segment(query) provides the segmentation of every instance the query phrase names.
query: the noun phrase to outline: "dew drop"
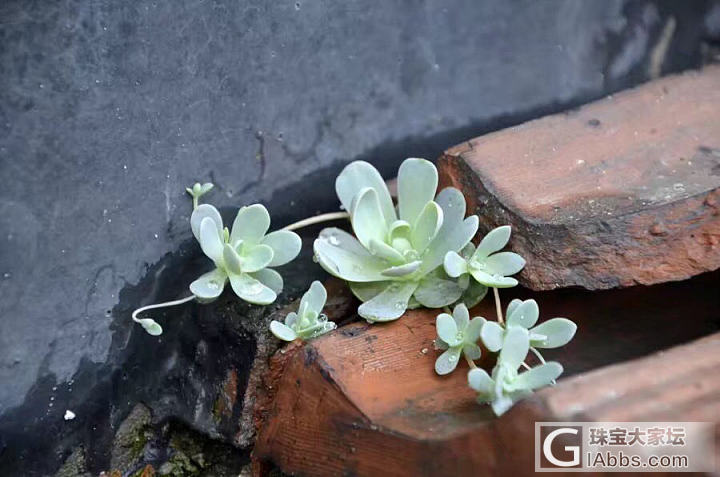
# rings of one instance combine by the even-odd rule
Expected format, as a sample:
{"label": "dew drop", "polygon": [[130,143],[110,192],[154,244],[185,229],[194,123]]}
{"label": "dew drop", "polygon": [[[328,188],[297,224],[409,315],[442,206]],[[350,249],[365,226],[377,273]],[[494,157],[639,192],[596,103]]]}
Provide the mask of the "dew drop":
{"label": "dew drop", "polygon": [[216,290],[219,289],[219,284],[215,281],[213,280],[208,283],[208,288],[212,290]]}
{"label": "dew drop", "polygon": [[407,307],[406,306],[405,302],[401,301],[399,301],[395,303],[394,306],[397,310],[403,310]]}
{"label": "dew drop", "polygon": [[450,362],[454,362],[457,361],[457,356],[455,355],[451,355],[448,357],[448,361]]}

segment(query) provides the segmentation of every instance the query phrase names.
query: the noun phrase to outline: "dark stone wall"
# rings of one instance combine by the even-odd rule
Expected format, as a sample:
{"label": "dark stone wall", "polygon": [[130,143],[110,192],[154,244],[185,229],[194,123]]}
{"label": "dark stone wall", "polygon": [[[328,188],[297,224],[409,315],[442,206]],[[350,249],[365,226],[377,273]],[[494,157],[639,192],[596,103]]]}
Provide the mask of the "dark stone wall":
{"label": "dark stone wall", "polygon": [[[397,2],[286,0],[267,2],[193,0],[58,1],[4,0],[0,5],[0,468],[42,474],[62,461],[72,444],[97,440],[144,395],[113,384],[137,348],[164,348],[160,355],[194,356],[193,335],[158,342],[135,337],[129,314],[134,307],[159,299],[180,297],[201,265],[188,227],[190,203],[183,189],[197,180],[215,182],[217,189],[207,198],[226,210],[259,201],[269,204],[276,226],[311,213],[336,209],[332,175],[349,160],[367,158],[389,174],[405,156],[436,157],[443,149],[469,137],[573,106],[649,79],[654,72],[666,73],[699,66],[720,34],[720,4],[716,1],[538,1],[412,0]],[[71,405],[81,423],[69,427],[62,417]],[[114,414],[100,424],[79,414],[88,408],[91,416]],[[180,419],[193,421],[185,404],[176,412]],[[150,378],[140,370],[134,375],[139,387]],[[163,373],[158,365],[146,373]]]}

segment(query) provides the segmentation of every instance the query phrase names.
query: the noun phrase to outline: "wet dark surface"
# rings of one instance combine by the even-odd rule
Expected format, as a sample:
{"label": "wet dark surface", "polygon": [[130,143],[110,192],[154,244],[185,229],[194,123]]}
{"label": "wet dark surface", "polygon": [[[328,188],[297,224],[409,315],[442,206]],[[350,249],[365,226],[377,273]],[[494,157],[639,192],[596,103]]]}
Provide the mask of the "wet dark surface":
{"label": "wet dark surface", "polygon": [[[227,429],[211,420],[212,399],[201,399],[203,386],[218,387],[232,364],[243,384],[254,342],[239,320],[265,313],[229,301],[229,295],[211,306],[187,305],[158,314],[167,331],[162,340],[150,338],[130,322],[130,311],[139,305],[185,296],[189,282],[208,267],[189,231],[190,202],[183,189],[197,180],[212,180],[217,186],[208,198],[230,216],[241,205],[262,201],[269,205],[274,228],[319,211],[337,210],[333,179],[345,162],[360,158],[371,160],[389,177],[405,156],[435,157],[445,148],[479,134],[569,108],[648,79],[651,54],[671,16],[677,25],[661,66],[663,74],[699,65],[708,43],[720,35],[718,2],[614,1],[559,2],[551,8],[541,2],[410,1],[398,3],[274,2],[258,5],[245,2],[68,1],[53,3],[10,0],[0,3],[0,247],[0,474],[44,475],[56,468],[77,442],[89,442],[94,469],[103,468],[114,426],[140,400],[150,403],[157,417],[173,416],[206,433],[226,439]],[[289,299],[321,269],[309,261],[287,280]],[[67,408],[78,415],[72,422],[62,419]]]}

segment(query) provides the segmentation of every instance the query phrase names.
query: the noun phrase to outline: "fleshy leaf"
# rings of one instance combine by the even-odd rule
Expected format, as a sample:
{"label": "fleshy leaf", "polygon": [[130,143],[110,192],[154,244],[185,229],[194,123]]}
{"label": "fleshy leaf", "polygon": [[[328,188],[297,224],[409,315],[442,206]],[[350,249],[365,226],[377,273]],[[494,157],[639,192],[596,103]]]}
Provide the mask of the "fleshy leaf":
{"label": "fleshy leaf", "polygon": [[275,320],[272,320],[270,324],[270,329],[274,336],[275,336],[279,339],[290,342],[296,339],[297,335],[295,331],[286,325]]}
{"label": "fleshy leaf", "polygon": [[273,252],[273,257],[268,266],[272,267],[284,265],[296,258],[300,251],[302,246],[302,242],[299,236],[295,232],[284,230],[278,230],[267,235],[263,238],[261,243],[272,248]]}
{"label": "fleshy leaf", "polygon": [[478,217],[473,215],[468,217],[455,227],[450,230],[444,232],[444,224],[433,241],[429,245],[423,258],[423,264],[422,269],[428,272],[442,265],[447,252],[460,250],[470,241],[477,231],[478,225]]}
{"label": "fleshy leaf", "polygon": [[436,317],[436,330],[439,337],[451,347],[457,345],[461,342],[458,338],[458,328],[456,322],[453,317],[446,313],[442,313]]}
{"label": "fleshy leaf", "polygon": [[519,374],[508,388],[511,390],[534,390],[549,385],[562,374],[563,368],[558,362],[547,362]]}
{"label": "fleshy leaf", "polygon": [[400,265],[405,263],[405,260],[402,254],[387,244],[379,240],[374,239],[370,239],[368,243],[368,250],[372,255],[388,262],[393,265]]}
{"label": "fleshy leaf", "polygon": [[530,299],[524,301],[512,309],[512,313],[508,313],[507,320],[508,325],[516,325],[528,329],[532,327],[537,321],[539,317],[539,308],[537,303],[534,299]]}
{"label": "fleshy leaf", "polygon": [[510,238],[511,232],[511,226],[501,226],[490,231],[482,240],[475,251],[474,258],[486,258],[491,254],[500,250],[506,246]]}
{"label": "fleshy leaf", "polygon": [[482,353],[480,348],[477,344],[473,343],[466,343],[463,347],[463,352],[466,357],[472,360],[480,359]]}
{"label": "fleshy leaf", "polygon": [[368,249],[370,242],[373,239],[383,243],[387,233],[387,224],[381,219],[383,218],[380,204],[377,192],[371,188],[365,188],[360,191],[359,195],[355,198],[351,212],[351,221],[353,229],[358,240]]}
{"label": "fleshy leaf", "polygon": [[412,273],[419,269],[419,268],[422,263],[421,261],[414,261],[406,264],[397,266],[391,267],[383,271],[382,274],[389,277],[399,277],[411,274]]}
{"label": "fleshy leaf", "polygon": [[230,275],[230,282],[234,292],[242,299],[250,303],[260,305],[266,305],[275,301],[277,295],[274,291],[259,281],[247,274],[243,273]]}
{"label": "fleshy leaf", "polygon": [[389,321],[394,320],[403,315],[407,308],[409,299],[417,287],[417,282],[391,282],[387,288],[370,300],[363,303],[358,309],[358,314],[368,321]]}
{"label": "fleshy leaf", "polygon": [[397,184],[398,188],[398,207],[400,218],[412,224],[414,224],[428,202],[432,201],[436,192],[438,181],[438,175],[437,170],[433,164],[427,160],[415,158],[410,158],[404,161],[399,168]]}
{"label": "fleshy leaf", "polygon": [[469,312],[467,308],[464,304],[460,303],[461,304],[456,305],[453,311],[452,315],[454,319],[459,330],[463,330],[469,325],[470,319]]}
{"label": "fleshy leaf", "polygon": [[231,245],[226,243],[222,250],[223,263],[224,262],[228,274],[238,274],[242,273],[241,258],[235,250]]}
{"label": "fleshy leaf", "polygon": [[486,295],[488,291],[488,288],[474,280],[472,280],[467,288],[463,293],[461,300],[465,303],[468,308],[471,308],[481,301]]}
{"label": "fleshy leaf", "polygon": [[390,194],[381,175],[372,165],[364,161],[354,161],[345,167],[339,175],[336,180],[335,186],[336,192],[345,210],[351,211],[353,199],[357,196],[362,189],[369,187],[375,190],[377,194],[384,219],[386,224],[390,224],[397,219]]}
{"label": "fleshy leaf", "polygon": [[506,317],[509,318],[513,313],[517,306],[518,306],[524,301],[516,298],[515,298],[508,304],[506,311]]}
{"label": "fleshy leaf", "polygon": [[281,275],[277,271],[267,268],[263,269],[248,275],[259,281],[272,290],[277,294],[280,294],[283,289],[283,280]]}
{"label": "fleshy leaf", "polygon": [[444,279],[430,273],[420,280],[419,284],[414,294],[414,298],[425,307],[430,308],[438,308],[449,305],[455,302],[461,297],[463,290],[453,281]]}
{"label": "fleshy leaf", "polygon": [[198,242],[200,242],[200,224],[204,218],[210,218],[214,223],[218,232],[218,236],[222,236],[223,222],[219,212],[215,207],[209,204],[201,204],[192,213],[190,221],[192,232]]}
{"label": "fleshy leaf", "polygon": [[506,330],[501,352],[498,357],[498,363],[502,363],[513,369],[517,369],[525,359],[529,350],[529,342],[528,331],[524,328],[517,326],[508,326]]}
{"label": "fleshy leaf", "polygon": [[322,311],[327,299],[327,292],[323,285],[317,280],[313,281],[307,292],[302,296],[298,311],[299,316],[304,316],[307,311],[312,311],[318,314]]}
{"label": "fleshy leaf", "polygon": [[200,239],[199,241],[203,252],[217,264],[222,263],[223,245],[221,238],[221,234],[218,233],[216,224],[209,216],[202,219],[200,226]]}
{"label": "fleshy leaf", "polygon": [[496,322],[492,321],[487,321],[482,327],[480,335],[484,345],[490,352],[498,352],[502,347],[505,330]]}
{"label": "fleshy leaf", "polygon": [[219,269],[215,269],[202,275],[190,284],[190,290],[193,295],[203,300],[213,300],[220,296],[224,288],[227,277],[223,271]]}
{"label": "fleshy leaf", "polygon": [[245,254],[244,252],[241,258],[241,267],[243,272],[250,273],[258,271],[266,267],[272,262],[274,254],[273,249],[267,245],[259,244],[251,247]]}
{"label": "fleshy leaf", "polygon": [[319,262],[323,268],[331,274],[347,281],[356,282],[368,282],[383,281],[387,279],[382,275],[382,271],[387,268],[387,263],[371,255],[356,239],[345,232],[334,229],[326,229],[321,232],[320,237],[314,241],[314,250]]}
{"label": "fleshy leaf", "polygon": [[289,312],[286,316],[284,322],[285,325],[292,328],[295,324],[297,320],[298,316],[297,313],[293,312]]}
{"label": "fleshy leaf", "polygon": [[451,373],[456,368],[463,348],[457,345],[456,347],[450,347],[438,357],[435,363],[435,370],[438,375],[445,375]]}
{"label": "fleshy leaf", "polygon": [[255,204],[240,208],[233,223],[229,241],[234,245],[239,239],[250,244],[258,244],[262,239],[269,228],[270,224],[270,217],[266,208],[261,204]]}
{"label": "fleshy leaf", "polygon": [[471,275],[480,283],[488,287],[503,288],[508,288],[516,286],[518,284],[517,280],[511,277],[505,277],[498,275],[492,275],[486,272],[480,270],[476,270],[471,267],[470,270]]}
{"label": "fleshy leaf", "polygon": [[149,334],[153,336],[158,336],[162,334],[163,330],[161,326],[154,319],[147,318],[137,320],[145,330]]}
{"label": "fleshy leaf", "polygon": [[418,253],[422,253],[428,245],[435,237],[442,224],[443,218],[443,210],[434,202],[430,201],[425,206],[420,213],[412,230],[411,236],[411,240],[413,247]]}
{"label": "fleshy leaf", "polygon": [[390,281],[384,281],[382,282],[349,282],[348,284],[353,294],[362,302],[368,301],[383,291],[390,285]]}
{"label": "fleshy leaf", "polygon": [[484,369],[476,368],[470,370],[468,374],[468,384],[470,388],[483,395],[488,395],[493,392],[494,384],[493,380]]}
{"label": "fleshy leaf", "polygon": [[451,277],[456,278],[463,274],[468,273],[468,268],[466,260],[462,258],[459,254],[453,251],[449,251],[445,256],[444,261],[444,269],[447,274]]}
{"label": "fleshy leaf", "polygon": [[525,265],[525,260],[518,254],[511,252],[500,252],[487,257],[485,260],[486,265],[496,273],[505,276],[512,275],[520,271]]}
{"label": "fleshy leaf", "polygon": [[403,220],[395,220],[390,226],[388,232],[388,239],[391,244],[393,239],[403,238],[409,241],[411,236],[411,227],[409,223]]}
{"label": "fleshy leaf", "polygon": [[564,318],[553,318],[539,325],[530,331],[535,334],[545,335],[547,339],[537,342],[533,341],[531,346],[542,348],[555,348],[563,346],[569,342],[574,336],[578,326],[573,322]]}
{"label": "fleshy leaf", "polygon": [[474,343],[477,342],[481,335],[481,331],[484,325],[488,321],[482,317],[474,317],[467,326],[465,333],[465,341]]}

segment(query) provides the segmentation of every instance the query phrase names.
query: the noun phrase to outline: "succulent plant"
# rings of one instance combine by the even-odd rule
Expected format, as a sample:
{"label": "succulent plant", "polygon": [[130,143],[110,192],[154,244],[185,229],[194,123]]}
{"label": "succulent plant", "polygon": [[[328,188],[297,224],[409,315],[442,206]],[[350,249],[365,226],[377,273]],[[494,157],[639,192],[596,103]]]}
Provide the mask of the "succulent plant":
{"label": "succulent plant", "polygon": [[265,207],[259,203],[239,209],[230,232],[223,224],[221,216],[216,208],[208,204],[201,204],[193,211],[190,222],[193,234],[200,244],[203,251],[215,264],[216,268],[191,283],[190,290],[198,300],[206,302],[216,299],[222,292],[228,279],[236,296],[250,303],[264,305],[274,302],[283,287],[282,275],[270,268],[286,264],[297,256],[301,247],[301,239],[294,232],[283,230],[276,231],[266,235],[270,225],[270,217]]}
{"label": "succulent plant", "polygon": [[389,192],[379,172],[369,163],[357,161],[346,166],[336,180],[336,192],[344,208],[349,211],[353,230],[357,238],[337,228],[324,229],[314,244],[314,251],[319,264],[331,274],[348,281],[353,292],[363,303],[358,310],[359,315],[371,322],[398,319],[409,306],[443,307],[460,299],[466,290],[445,274],[441,267],[447,252],[459,252],[471,239],[477,230],[478,220],[476,216],[465,217],[466,204],[463,195],[455,188],[446,188],[435,197],[438,181],[437,170],[433,164],[423,159],[407,159],[401,164],[398,175],[398,205],[396,211]]}
{"label": "succulent plant", "polygon": [[477,344],[481,329],[486,320],[480,316],[470,319],[468,309],[465,304],[461,303],[454,307],[452,316],[446,313],[438,315],[436,321],[436,328],[438,336],[435,341],[435,347],[444,351],[437,359],[435,363],[435,371],[440,375],[449,374],[455,369],[462,353],[468,360],[475,360],[481,358],[481,349]]}
{"label": "succulent plant", "polygon": [[308,290],[301,299],[297,313],[291,312],[286,316],[284,324],[275,320],[271,321],[270,326],[271,332],[278,338],[285,341],[292,341],[298,338],[305,340],[319,336],[336,328],[336,323],[327,320],[327,316],[321,313],[327,298],[327,293],[323,285],[318,281],[314,281]]}
{"label": "succulent plant", "polygon": [[478,282],[488,287],[501,288],[508,288],[518,285],[517,279],[508,276],[519,272],[525,265],[525,260],[518,254],[511,252],[497,252],[506,246],[509,240],[511,232],[511,226],[501,226],[490,231],[483,239],[469,258],[462,256],[455,251],[448,252],[444,258],[444,267],[447,274],[451,277],[462,277],[469,274]]}
{"label": "succulent plant", "polygon": [[512,327],[519,327],[528,330],[530,348],[557,348],[565,345],[574,337],[577,327],[575,323],[565,318],[554,318],[534,327],[539,317],[539,308],[537,303],[534,299],[525,300],[513,299],[507,307],[505,326],[493,321],[487,321],[483,326],[480,334],[483,343],[488,350],[495,352],[501,350],[506,335]]}
{"label": "succulent plant", "polygon": [[499,416],[508,410],[515,402],[528,395],[534,390],[551,384],[564,370],[558,362],[547,362],[518,374],[518,369],[523,363],[529,349],[529,334],[526,328],[518,326],[511,326],[505,334],[497,363],[492,372],[492,378],[485,370],[478,368],[472,369],[468,374],[468,385],[478,393],[478,401],[482,403],[490,403],[495,414]]}

